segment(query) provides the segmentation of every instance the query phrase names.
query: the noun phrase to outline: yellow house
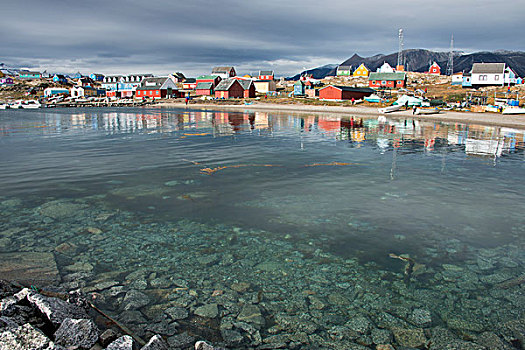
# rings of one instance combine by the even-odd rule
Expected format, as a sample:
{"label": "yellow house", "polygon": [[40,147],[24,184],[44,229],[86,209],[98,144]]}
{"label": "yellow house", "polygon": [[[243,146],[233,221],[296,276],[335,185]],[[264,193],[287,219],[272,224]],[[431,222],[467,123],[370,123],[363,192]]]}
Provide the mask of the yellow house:
{"label": "yellow house", "polygon": [[370,71],[363,63],[353,72],[353,76],[356,77],[368,77],[370,73]]}

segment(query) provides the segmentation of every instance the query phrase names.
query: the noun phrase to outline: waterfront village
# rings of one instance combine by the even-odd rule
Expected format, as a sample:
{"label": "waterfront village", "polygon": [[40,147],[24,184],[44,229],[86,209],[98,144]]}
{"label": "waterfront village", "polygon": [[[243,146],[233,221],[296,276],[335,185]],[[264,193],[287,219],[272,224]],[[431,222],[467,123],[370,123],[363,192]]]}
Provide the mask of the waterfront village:
{"label": "waterfront village", "polygon": [[435,61],[425,73],[405,71],[403,66],[393,67],[386,62],[373,73],[364,63],[356,67],[340,65],[333,76],[328,76],[322,79],[314,79],[312,74],[303,74],[295,81],[276,77],[273,70],[261,70],[255,75],[238,75],[234,66],[213,67],[209,73],[195,78],[186,77],[183,73],[177,72],[161,76],[150,74],[106,75],[95,73],[84,75],[79,72],[71,76],[43,73],[36,71],[13,71],[2,69],[0,75],[0,108],[32,108],[64,106],[132,106],[180,100],[189,103],[210,103],[251,104],[256,101],[288,104],[341,105],[357,105],[382,107],[378,112],[387,113],[410,107],[422,114],[438,113],[443,109],[478,112],[488,112],[508,114],[524,114],[525,109],[519,107],[525,95],[523,79],[517,76],[512,68],[503,63],[474,63],[470,72],[458,72],[451,75],[442,75],[442,69]]}

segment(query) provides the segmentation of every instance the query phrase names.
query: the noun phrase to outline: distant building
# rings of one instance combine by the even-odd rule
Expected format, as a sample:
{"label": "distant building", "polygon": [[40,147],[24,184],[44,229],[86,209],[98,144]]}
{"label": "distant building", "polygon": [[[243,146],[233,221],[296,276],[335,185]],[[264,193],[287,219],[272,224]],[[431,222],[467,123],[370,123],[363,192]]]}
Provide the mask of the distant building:
{"label": "distant building", "polygon": [[115,83],[120,82],[123,77],[122,75],[108,75],[103,78],[103,83]]}
{"label": "distant building", "polygon": [[260,72],[259,70],[258,80],[274,80],[274,72],[270,70],[261,70]]}
{"label": "distant building", "polygon": [[196,88],[197,84],[196,79],[194,78],[186,78],[183,83],[183,89],[187,90],[191,90]]}
{"label": "distant building", "polygon": [[352,74],[352,66],[350,65],[341,65],[337,67],[336,75],[339,76],[351,76]]}
{"label": "distant building", "polygon": [[13,77],[6,76],[8,77],[3,76],[5,77],[0,78],[0,85],[13,85],[14,83],[14,82],[12,78]]}
{"label": "distant building", "polygon": [[22,79],[39,79],[41,78],[41,74],[40,72],[30,71],[20,71],[19,74],[19,78]]}
{"label": "distant building", "polygon": [[265,93],[272,92],[276,91],[276,82],[273,80],[258,80],[253,82],[257,93]]}
{"label": "distant building", "polygon": [[63,84],[68,82],[67,78],[64,75],[56,74],[52,77],[53,82]]}
{"label": "distant building", "polygon": [[94,84],[94,80],[88,77],[82,77],[77,80],[77,85],[80,86],[93,86]]}
{"label": "distant building", "polygon": [[451,79],[451,85],[462,85],[463,79],[463,72],[459,72],[454,74],[453,74]]}
{"label": "distant building", "polygon": [[176,85],[173,80],[167,77],[157,77],[153,78],[144,78],[141,82],[140,86],[136,89],[136,97],[143,98],[147,97],[148,98],[158,99],[162,98],[179,97],[180,95]]}
{"label": "distant building", "polygon": [[369,83],[369,87],[374,88],[402,88],[406,86],[407,76],[405,72],[383,73],[374,72],[370,74],[368,79]]}
{"label": "distant building", "polygon": [[195,90],[196,94],[199,95],[208,96],[212,96],[214,93],[214,86],[213,82],[201,82],[196,85]]}
{"label": "distant building", "polygon": [[303,96],[307,93],[305,92],[306,88],[306,85],[303,80],[299,80],[294,83],[294,87],[293,94],[295,96]]}
{"label": "distant building", "polygon": [[220,82],[215,88],[215,98],[222,98],[226,99],[231,98],[244,98],[244,89],[239,80],[233,79],[225,79]]}
{"label": "distant building", "polygon": [[46,88],[44,91],[44,95],[45,97],[49,97],[55,95],[68,95],[70,94],[70,90],[69,89],[61,88]]}
{"label": "distant building", "polygon": [[492,86],[498,86],[511,85],[515,84],[516,74],[509,68],[511,67],[506,67],[505,63],[474,63],[472,69],[471,73],[472,77],[471,79],[473,87]]}
{"label": "distant building", "polygon": [[94,81],[99,82],[104,81],[104,75],[102,74],[93,73],[88,76]]}
{"label": "distant building", "polygon": [[243,97],[246,98],[254,98],[256,95],[256,89],[253,80],[249,79],[245,79],[243,80],[239,80],[239,82],[243,89]]}
{"label": "distant building", "polygon": [[220,76],[223,79],[225,79],[236,76],[236,72],[233,66],[225,66],[223,67],[214,67],[211,74],[214,75]]}
{"label": "distant building", "polygon": [[368,77],[370,73],[370,70],[366,67],[364,63],[363,63],[353,72],[353,76],[356,77]]}
{"label": "distant building", "polygon": [[123,80],[122,82],[130,83],[128,82],[135,83],[141,83],[142,80],[146,78],[152,78],[153,76],[153,74],[129,74],[131,75],[127,75],[122,78]]}
{"label": "distant building", "polygon": [[197,84],[205,82],[209,82],[213,83],[213,87],[217,86],[220,82],[222,79],[220,76],[216,75],[203,75],[196,78],[196,82]]}
{"label": "distant building", "polygon": [[377,70],[378,73],[394,73],[395,71],[395,69],[390,66],[387,62],[383,62],[385,63],[379,68]]}
{"label": "distant building", "polygon": [[433,62],[433,63],[429,68],[428,74],[439,75],[441,75],[441,69],[439,65],[435,62]]}
{"label": "distant building", "polygon": [[179,72],[175,72],[175,73],[169,75],[170,78],[176,83],[182,83],[186,78],[183,73]]}
{"label": "distant building", "polygon": [[319,89],[319,99],[344,100],[351,100],[353,97],[355,100],[362,99],[371,95],[376,91],[370,88],[362,88],[343,86],[330,85],[323,88]]}
{"label": "distant building", "polygon": [[464,73],[462,76],[462,87],[464,88],[468,88],[472,87],[471,73]]}
{"label": "distant building", "polygon": [[71,97],[75,98],[80,97],[93,97],[97,96],[97,89],[94,88],[90,86],[77,86],[79,85],[72,87],[70,91]]}

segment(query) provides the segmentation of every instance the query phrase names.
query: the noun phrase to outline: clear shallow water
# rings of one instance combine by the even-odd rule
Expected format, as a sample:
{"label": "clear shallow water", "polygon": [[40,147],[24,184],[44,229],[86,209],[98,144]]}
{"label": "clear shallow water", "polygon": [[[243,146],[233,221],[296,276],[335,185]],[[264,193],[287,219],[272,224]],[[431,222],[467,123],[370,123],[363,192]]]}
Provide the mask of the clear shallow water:
{"label": "clear shallow water", "polygon": [[[523,318],[524,211],[524,172],[523,131],[498,127],[396,120],[303,116],[258,112],[221,112],[156,109],[59,109],[47,111],[1,111],[0,116],[0,252],[50,252],[56,261],[62,286],[94,292],[100,307],[118,316],[142,336],[155,331],[170,337],[174,347],[196,336],[238,347],[278,343],[301,347],[373,346],[382,343],[418,347],[422,339],[436,343],[439,332],[447,330],[446,342],[476,340],[478,336],[508,322]],[[399,329],[411,331],[411,344],[399,334]],[[187,317],[173,316],[172,308],[186,311]],[[159,329],[145,331],[145,323],[156,323]],[[403,254],[413,259],[406,270],[407,261],[394,257]]]}

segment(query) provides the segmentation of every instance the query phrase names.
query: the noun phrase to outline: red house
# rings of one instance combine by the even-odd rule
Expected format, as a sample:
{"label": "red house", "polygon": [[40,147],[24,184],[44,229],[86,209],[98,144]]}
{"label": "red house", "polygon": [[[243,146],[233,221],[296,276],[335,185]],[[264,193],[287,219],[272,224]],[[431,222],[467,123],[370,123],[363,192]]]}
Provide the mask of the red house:
{"label": "red house", "polygon": [[139,86],[136,91],[136,97],[141,98],[150,98],[157,99],[169,97],[180,97],[177,87],[171,78],[161,77],[157,78],[144,78]]}
{"label": "red house", "polygon": [[239,82],[244,90],[243,97],[246,98],[255,98],[256,94],[256,90],[255,85],[252,80],[239,80]]}
{"label": "red house", "polygon": [[440,75],[441,73],[441,69],[439,65],[435,62],[433,62],[429,69],[428,74]]}
{"label": "red house", "polygon": [[197,84],[197,83],[195,78],[186,78],[183,83],[183,89],[188,90],[192,90],[196,88]]}
{"label": "red house", "polygon": [[355,100],[362,99],[371,95],[376,91],[370,88],[359,88],[355,87],[341,86],[330,85],[319,90],[319,99],[345,100],[351,100],[353,97]]}
{"label": "red house", "polygon": [[383,73],[374,72],[370,74],[368,79],[369,81],[369,87],[374,88],[401,88],[406,86],[407,76],[405,72]]}
{"label": "red house", "polygon": [[232,79],[225,79],[220,82],[215,88],[215,98],[221,98],[225,99],[230,98],[244,98],[244,88],[238,80]]}
{"label": "red house", "polygon": [[274,72],[272,71],[259,71],[258,81],[259,80],[274,80]]}
{"label": "red house", "polygon": [[197,84],[202,83],[206,83],[210,82],[214,85],[212,86],[215,87],[220,83],[222,79],[220,76],[214,75],[202,75],[204,76],[199,76],[196,80],[196,82]]}
{"label": "red house", "polygon": [[214,89],[213,91],[214,86],[212,82],[201,82],[199,83],[198,83],[195,89],[196,94],[199,95],[209,96],[213,95]]}

